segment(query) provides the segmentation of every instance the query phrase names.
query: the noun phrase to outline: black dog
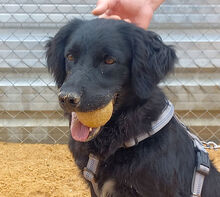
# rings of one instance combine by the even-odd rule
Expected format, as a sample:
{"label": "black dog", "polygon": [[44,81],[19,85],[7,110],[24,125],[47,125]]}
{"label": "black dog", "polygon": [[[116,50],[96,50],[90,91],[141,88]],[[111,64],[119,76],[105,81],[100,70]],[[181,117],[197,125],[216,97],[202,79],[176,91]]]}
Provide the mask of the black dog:
{"label": "black dog", "polygon": [[[82,171],[86,166],[91,153],[99,158],[99,164],[95,179],[98,186],[98,194],[89,181],[92,197],[98,196],[125,197],[190,197],[193,175],[196,164],[196,152],[192,140],[187,133],[185,127],[174,117],[157,133],[134,146],[127,148],[123,146],[125,142],[142,134],[152,130],[152,123],[157,120],[167,105],[167,99],[157,85],[173,69],[176,59],[175,51],[171,47],[164,44],[158,35],[122,21],[96,19],[91,21],[73,20],[62,28],[47,44],[47,62],[49,70],[53,75],[60,92],[59,96],[60,104],[69,117],[72,136],[70,140],[69,147],[75,159],[76,163]],[[112,100],[114,100],[114,111],[110,120],[96,133],[93,129],[91,130],[76,120],[73,112],[79,111],[84,112],[95,110],[107,105]],[[205,177],[202,193],[202,197],[220,197],[220,175],[211,163],[209,175]]]}

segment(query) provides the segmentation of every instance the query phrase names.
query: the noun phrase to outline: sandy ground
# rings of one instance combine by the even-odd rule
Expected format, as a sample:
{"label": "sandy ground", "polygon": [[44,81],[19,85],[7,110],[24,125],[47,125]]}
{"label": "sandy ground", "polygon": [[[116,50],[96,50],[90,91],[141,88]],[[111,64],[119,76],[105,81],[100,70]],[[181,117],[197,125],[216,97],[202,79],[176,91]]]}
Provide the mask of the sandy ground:
{"label": "sandy ground", "polygon": [[[67,145],[50,145],[28,144],[16,144],[0,143],[0,197],[89,197],[89,191],[79,174],[79,172],[74,164],[72,157],[68,150]],[[210,151],[211,158],[214,158],[214,161],[220,172],[220,150],[218,151]]]}

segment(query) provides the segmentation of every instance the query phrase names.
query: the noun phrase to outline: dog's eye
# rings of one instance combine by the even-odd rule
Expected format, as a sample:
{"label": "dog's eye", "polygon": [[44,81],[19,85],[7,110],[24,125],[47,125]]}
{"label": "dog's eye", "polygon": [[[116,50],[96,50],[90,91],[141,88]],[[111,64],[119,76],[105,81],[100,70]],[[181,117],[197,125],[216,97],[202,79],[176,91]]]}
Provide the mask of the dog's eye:
{"label": "dog's eye", "polygon": [[111,57],[106,57],[104,61],[105,64],[114,64],[116,62],[115,58]]}
{"label": "dog's eye", "polygon": [[67,57],[68,61],[74,61],[74,58],[72,54],[68,54]]}

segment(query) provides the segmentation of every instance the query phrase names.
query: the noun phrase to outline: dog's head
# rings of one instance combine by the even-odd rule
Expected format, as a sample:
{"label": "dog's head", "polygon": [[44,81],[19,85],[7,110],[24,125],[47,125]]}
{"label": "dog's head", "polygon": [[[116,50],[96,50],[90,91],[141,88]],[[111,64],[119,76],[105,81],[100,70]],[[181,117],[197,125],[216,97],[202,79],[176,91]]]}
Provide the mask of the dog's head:
{"label": "dog's head", "polygon": [[[112,100],[116,100],[115,106],[115,110],[119,109],[130,97],[141,100],[146,100],[150,97],[152,92],[159,82],[173,69],[176,58],[174,50],[170,47],[164,44],[158,35],[150,31],[146,31],[131,24],[122,21],[101,19],[97,19],[89,21],[84,21],[75,19],[60,29],[58,33],[47,43],[47,62],[48,68],[54,77],[57,85],[60,91],[59,96],[60,106],[67,112],[79,111],[83,112],[92,111],[101,108],[106,105]],[[117,103],[116,94],[118,99],[124,102]]]}

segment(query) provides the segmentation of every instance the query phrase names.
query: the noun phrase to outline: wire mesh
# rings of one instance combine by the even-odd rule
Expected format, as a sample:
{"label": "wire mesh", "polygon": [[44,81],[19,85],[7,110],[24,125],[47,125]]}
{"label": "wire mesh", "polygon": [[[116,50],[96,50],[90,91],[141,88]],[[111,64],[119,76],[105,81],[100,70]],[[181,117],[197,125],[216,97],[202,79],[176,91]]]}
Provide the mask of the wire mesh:
{"label": "wire mesh", "polygon": [[[90,19],[95,18],[90,13],[95,6],[96,0],[52,0],[48,1],[38,0],[1,0],[0,5],[0,140],[11,142],[50,143],[66,143],[69,135],[67,120],[63,117],[63,113],[58,104],[56,88],[52,79],[45,68],[45,52],[44,48],[45,42],[49,37],[54,35],[60,27],[73,18],[77,18]],[[161,84],[161,86],[175,106],[177,115],[190,127],[192,131],[196,133],[204,140],[211,140],[217,143],[220,143],[220,4],[219,0],[207,0],[200,2],[189,0],[168,0],[156,11],[149,29],[158,32],[165,42],[175,46],[179,60],[174,74]]]}

